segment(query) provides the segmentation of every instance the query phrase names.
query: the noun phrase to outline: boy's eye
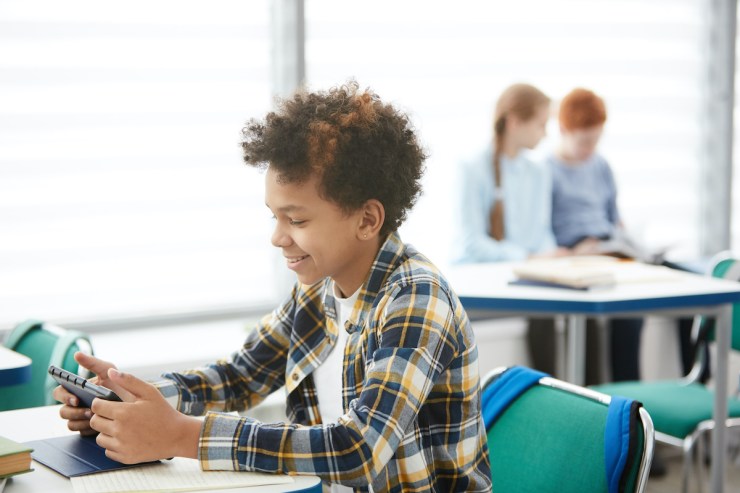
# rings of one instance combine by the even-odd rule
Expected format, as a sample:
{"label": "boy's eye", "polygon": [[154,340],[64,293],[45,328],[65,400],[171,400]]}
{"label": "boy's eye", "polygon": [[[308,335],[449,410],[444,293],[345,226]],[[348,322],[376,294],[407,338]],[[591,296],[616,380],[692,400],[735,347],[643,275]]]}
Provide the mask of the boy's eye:
{"label": "boy's eye", "polygon": [[292,225],[299,225],[305,222],[302,220],[292,220],[291,218],[290,223]]}

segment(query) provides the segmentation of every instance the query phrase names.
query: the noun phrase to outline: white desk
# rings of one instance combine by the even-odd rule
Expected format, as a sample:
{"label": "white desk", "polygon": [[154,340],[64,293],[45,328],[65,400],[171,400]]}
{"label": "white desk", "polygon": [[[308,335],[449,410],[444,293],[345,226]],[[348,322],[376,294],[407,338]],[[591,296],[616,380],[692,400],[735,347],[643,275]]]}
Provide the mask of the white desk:
{"label": "white desk", "polygon": [[[676,271],[671,271],[642,282],[636,282],[636,276],[626,276],[634,282],[619,282],[614,288],[592,291],[583,291],[553,288],[514,286],[507,284],[513,277],[513,263],[467,264],[447,270],[447,277],[468,312],[484,311],[506,316],[565,315],[568,321],[566,379],[577,384],[583,384],[585,369],[585,320],[587,316],[642,315],[653,313],[688,314],[702,313],[717,316],[717,374],[714,382],[717,389],[714,406],[714,423],[724,423],[727,418],[727,377],[733,303],[740,302],[740,283],[727,281]],[[713,462],[711,487],[713,492],[722,492],[725,484],[726,438],[725,428],[717,425],[713,432],[712,450]],[[634,264],[624,263],[625,271],[636,268]]]}
{"label": "white desk", "polygon": [[[0,435],[7,437],[18,442],[22,442],[72,434],[66,427],[66,422],[59,417],[59,405],[18,410],[0,412]],[[73,488],[70,480],[50,469],[34,461],[33,465],[34,471],[12,477],[6,485],[3,493],[73,493]],[[272,493],[292,492],[321,493],[321,479],[315,476],[294,476],[295,482],[290,484],[258,486],[250,488],[238,488],[226,490],[217,490],[212,493],[220,493],[224,491]]]}
{"label": "white desk", "polygon": [[31,367],[32,363],[31,359],[19,353],[0,345],[0,386],[8,386],[22,384],[31,380],[32,374]]}

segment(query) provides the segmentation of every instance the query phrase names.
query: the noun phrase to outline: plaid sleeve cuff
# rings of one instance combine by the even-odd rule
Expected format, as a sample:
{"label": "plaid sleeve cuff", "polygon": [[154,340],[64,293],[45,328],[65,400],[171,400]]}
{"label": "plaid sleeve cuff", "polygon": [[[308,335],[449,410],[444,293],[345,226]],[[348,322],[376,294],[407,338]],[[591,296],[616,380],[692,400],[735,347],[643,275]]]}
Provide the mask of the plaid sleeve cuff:
{"label": "plaid sleeve cuff", "polygon": [[199,440],[198,455],[202,470],[220,470],[237,471],[244,468],[240,468],[236,452],[239,441],[239,437],[251,420],[245,417],[226,414],[209,412],[204,419]]}
{"label": "plaid sleeve cuff", "polygon": [[150,382],[159,390],[165,399],[173,408],[182,412],[180,408],[181,400],[179,387],[171,380],[163,379]]}

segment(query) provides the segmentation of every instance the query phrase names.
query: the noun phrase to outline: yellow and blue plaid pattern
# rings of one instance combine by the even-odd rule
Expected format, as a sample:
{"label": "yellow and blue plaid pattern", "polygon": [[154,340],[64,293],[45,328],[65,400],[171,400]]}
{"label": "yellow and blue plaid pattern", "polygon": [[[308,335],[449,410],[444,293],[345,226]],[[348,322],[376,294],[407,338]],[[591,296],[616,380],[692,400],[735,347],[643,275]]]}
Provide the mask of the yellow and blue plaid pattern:
{"label": "yellow and blue plaid pattern", "polygon": [[267,424],[245,417],[209,412],[205,418],[199,445],[199,457],[203,470],[240,470],[318,475],[325,481],[352,486],[359,491],[388,492],[420,492],[491,491],[491,480],[485,429],[481,417],[477,351],[467,315],[449,285],[432,264],[394,233],[386,240],[375,261],[346,326],[349,337],[344,353],[343,402],[345,413],[337,423],[321,424],[312,372],[325,359],[336,340],[338,332],[330,279],[308,286],[297,284],[288,300],[262,320],[248,336],[244,346],[229,359],[197,370],[163,375],[168,379],[158,383],[161,392],[183,413],[201,415],[209,411],[246,410],[283,385],[287,392],[287,411],[292,423]]}

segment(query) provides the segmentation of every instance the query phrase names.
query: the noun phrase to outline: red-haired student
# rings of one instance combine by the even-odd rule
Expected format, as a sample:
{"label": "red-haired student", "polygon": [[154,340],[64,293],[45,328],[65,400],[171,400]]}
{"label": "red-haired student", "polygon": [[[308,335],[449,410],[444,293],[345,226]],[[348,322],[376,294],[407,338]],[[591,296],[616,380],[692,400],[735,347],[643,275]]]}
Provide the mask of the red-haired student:
{"label": "red-haired student", "polygon": [[[588,89],[576,88],[569,93],[560,101],[559,118],[561,138],[560,145],[548,159],[552,175],[552,226],[558,246],[572,249],[576,253],[586,254],[599,252],[599,242],[612,239],[622,226],[617,204],[617,190],[612,171],[606,159],[597,152],[597,146],[602,135],[607,117],[606,106],[603,99]],[[640,338],[643,322],[640,318],[610,320],[610,364],[613,381],[636,380],[640,378],[639,361]],[[587,380],[596,380],[587,376]]]}

